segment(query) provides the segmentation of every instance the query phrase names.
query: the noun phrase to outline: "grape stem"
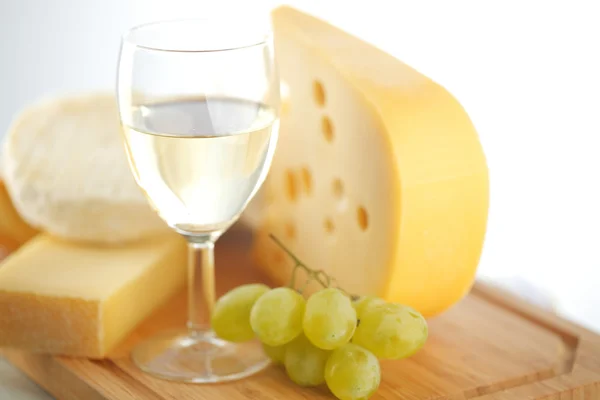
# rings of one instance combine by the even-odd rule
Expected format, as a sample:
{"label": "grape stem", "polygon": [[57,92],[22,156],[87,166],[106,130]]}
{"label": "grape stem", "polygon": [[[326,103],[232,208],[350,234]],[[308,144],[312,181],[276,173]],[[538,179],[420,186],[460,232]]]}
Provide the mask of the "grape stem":
{"label": "grape stem", "polygon": [[332,284],[336,284],[336,288],[348,295],[346,291],[337,285],[337,281],[323,270],[316,270],[309,267],[305,264],[286,246],[274,235],[270,234],[269,236],[295,263],[290,280],[289,287],[295,289],[297,271],[300,269],[304,270],[308,276],[308,280],[299,291],[301,293],[311,280],[317,281],[322,287],[327,288],[332,287]]}

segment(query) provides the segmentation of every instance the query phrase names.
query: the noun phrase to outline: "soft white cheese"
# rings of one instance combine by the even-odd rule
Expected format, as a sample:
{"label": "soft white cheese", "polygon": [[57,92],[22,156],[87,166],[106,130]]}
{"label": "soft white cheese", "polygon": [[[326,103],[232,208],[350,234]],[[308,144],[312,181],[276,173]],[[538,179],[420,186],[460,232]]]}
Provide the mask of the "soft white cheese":
{"label": "soft white cheese", "polygon": [[58,98],[42,101],[23,111],[14,122],[5,140],[2,159],[4,180],[16,208],[23,218],[32,225],[55,235],[73,240],[91,242],[124,242],[151,236],[169,229],[151,208],[133,179],[121,139],[116,100],[112,94],[95,93]]}

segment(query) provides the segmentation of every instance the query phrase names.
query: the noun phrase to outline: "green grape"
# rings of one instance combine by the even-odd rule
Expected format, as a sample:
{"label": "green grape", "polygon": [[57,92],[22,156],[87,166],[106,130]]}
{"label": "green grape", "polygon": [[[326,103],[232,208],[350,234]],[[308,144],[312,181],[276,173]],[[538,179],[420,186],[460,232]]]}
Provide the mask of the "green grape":
{"label": "green grape", "polygon": [[368,308],[374,306],[383,305],[387,303],[382,299],[374,296],[366,295],[367,296],[362,296],[356,300],[353,301],[352,304],[356,311],[357,315],[357,319],[360,320],[362,312]]}
{"label": "green grape", "polygon": [[308,299],[304,316],[303,325],[304,332],[308,339],[316,346],[322,349],[329,350],[339,347],[349,342],[355,330],[357,321],[355,308],[353,308],[349,297],[344,294],[339,290],[334,288],[328,288],[315,293]]}
{"label": "green grape", "polygon": [[352,343],[348,343],[332,352],[327,361],[325,368],[325,380],[330,391],[340,400],[357,400],[367,399],[377,390],[381,379],[379,362],[375,356],[367,350],[359,346]]}
{"label": "green grape", "polygon": [[272,361],[276,364],[283,364],[286,350],[286,345],[276,346],[270,346],[266,344],[262,343],[263,350]]}
{"label": "green grape", "polygon": [[410,307],[398,304],[388,304],[369,308],[362,313],[360,323],[356,330],[352,341],[374,353],[379,359],[398,359],[407,357],[418,351],[424,344],[428,335],[428,326],[422,315]]}
{"label": "green grape", "polygon": [[252,329],[261,341],[270,346],[280,346],[289,342],[299,335],[302,331],[302,319],[304,314],[306,302],[302,296],[294,290],[289,288],[281,287],[269,291],[261,296],[255,303],[250,314],[250,322]]}
{"label": "green grape", "polygon": [[211,326],[216,335],[225,340],[233,342],[241,342],[250,340],[254,337],[254,333],[250,324],[250,316],[251,310],[256,300],[265,293],[269,291],[269,287],[263,284],[247,284],[235,288],[219,298],[214,307],[211,317]]}
{"label": "green grape", "polygon": [[322,384],[325,380],[324,373],[325,367],[330,351],[320,349],[314,346],[304,335],[300,335],[286,346],[284,363],[287,374],[292,381],[301,386],[316,386]]}

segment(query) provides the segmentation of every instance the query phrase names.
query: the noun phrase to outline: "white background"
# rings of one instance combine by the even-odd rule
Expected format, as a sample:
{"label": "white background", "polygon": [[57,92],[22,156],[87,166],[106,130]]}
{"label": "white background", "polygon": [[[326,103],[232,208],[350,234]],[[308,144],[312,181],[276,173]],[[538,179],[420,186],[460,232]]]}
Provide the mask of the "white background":
{"label": "white background", "polygon": [[[293,3],[384,49],[442,84],[456,96],[470,115],[479,132],[489,164],[491,179],[491,206],[487,238],[479,272],[481,277],[500,279],[518,277],[546,291],[557,301],[559,313],[600,331],[600,5],[596,0],[582,1],[412,1],[302,0]],[[128,1],[22,0],[0,2],[0,136],[4,133],[16,112],[39,96],[95,88],[113,89],[120,33],[131,25],[158,19],[205,16],[224,10],[231,14],[264,13],[279,2],[254,0],[226,1],[136,0]]]}

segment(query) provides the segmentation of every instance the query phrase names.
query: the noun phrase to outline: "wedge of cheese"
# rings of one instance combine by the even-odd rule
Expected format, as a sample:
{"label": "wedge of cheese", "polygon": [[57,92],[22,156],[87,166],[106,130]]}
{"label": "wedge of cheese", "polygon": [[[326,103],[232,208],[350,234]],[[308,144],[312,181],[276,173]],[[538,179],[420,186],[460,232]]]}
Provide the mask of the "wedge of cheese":
{"label": "wedge of cheese", "polygon": [[0,178],[0,238],[6,239],[2,242],[9,243],[13,243],[12,248],[14,248],[30,239],[37,234],[37,231],[25,222],[20,216],[14,207],[4,183]]}
{"label": "wedge of cheese", "polygon": [[260,265],[282,284],[288,281],[292,265],[267,236],[272,233],[286,243],[310,267],[327,270],[349,292],[360,294],[377,294],[388,300],[411,305],[428,317],[441,312],[465,296],[473,281],[483,244],[488,210],[488,171],[478,136],[464,109],[444,88],[393,57],[319,20],[288,7],[274,10],[275,47],[282,80],[289,89],[288,106],[282,116],[280,138],[270,174],[265,185],[265,197],[269,204],[257,235],[255,250]]}
{"label": "wedge of cheese", "polygon": [[168,228],[152,209],[136,184],[130,170],[121,137],[116,102],[113,94],[91,93],[49,99],[38,103],[23,111],[12,124],[5,141],[2,160],[4,177],[8,191],[20,215],[31,225],[59,237],[86,242],[122,243],[166,232]]}
{"label": "wedge of cheese", "polygon": [[183,286],[186,275],[186,243],[179,235],[173,234],[125,246],[111,247],[99,247],[78,245],[52,238],[44,234],[36,237],[7,258],[0,266],[0,347],[22,348],[28,351],[101,358],[113,349],[138,323]]}

